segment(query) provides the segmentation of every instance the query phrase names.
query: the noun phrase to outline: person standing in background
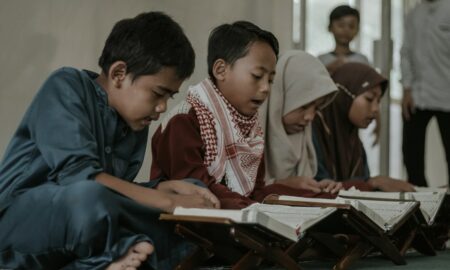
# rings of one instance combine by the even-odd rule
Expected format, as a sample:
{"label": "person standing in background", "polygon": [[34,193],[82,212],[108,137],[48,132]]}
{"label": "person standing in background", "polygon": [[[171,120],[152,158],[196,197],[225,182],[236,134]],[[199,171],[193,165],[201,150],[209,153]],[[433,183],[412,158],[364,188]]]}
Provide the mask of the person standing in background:
{"label": "person standing in background", "polygon": [[346,5],[341,5],[332,10],[330,16],[328,30],[333,34],[335,41],[335,47],[333,51],[318,56],[319,60],[325,65],[330,74],[334,73],[335,70],[343,64],[347,62],[358,62],[366,64],[370,64],[366,56],[360,53],[352,51],[350,48],[351,41],[355,38],[359,31],[360,14],[358,10]]}
{"label": "person standing in background", "polygon": [[426,128],[432,117],[436,116],[445,151],[447,163],[447,171],[450,172],[450,15],[450,0],[428,0],[417,5],[408,15],[406,19],[403,45],[401,51],[401,60],[402,82],[404,91],[402,103],[402,110],[404,122],[403,127],[403,157],[408,176],[408,181],[418,186],[427,186],[427,181],[425,175],[425,148]]}

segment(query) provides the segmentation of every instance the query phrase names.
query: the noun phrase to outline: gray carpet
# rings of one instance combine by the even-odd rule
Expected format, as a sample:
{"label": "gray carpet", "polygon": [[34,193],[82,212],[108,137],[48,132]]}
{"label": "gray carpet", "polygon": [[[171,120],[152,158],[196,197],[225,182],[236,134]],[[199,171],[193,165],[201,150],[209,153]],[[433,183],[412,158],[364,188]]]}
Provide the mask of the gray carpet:
{"label": "gray carpet", "polygon": [[[349,270],[353,269],[370,270],[390,269],[401,270],[414,270],[420,269],[433,270],[446,270],[450,269],[450,249],[438,252],[438,256],[424,256],[417,253],[411,253],[406,255],[407,265],[402,265],[398,266],[393,264],[393,263],[382,257],[370,257],[356,262],[349,267]],[[331,269],[333,265],[333,261],[314,261],[312,262],[302,262],[300,265],[301,268],[306,270],[310,269],[319,270],[327,270]],[[217,267],[213,268],[201,268],[201,270],[226,270],[231,268],[223,267]],[[278,270],[282,268],[271,267],[263,269],[267,270]],[[6,269],[0,269],[1,270],[8,270]]]}
{"label": "gray carpet", "polygon": [[[348,269],[350,270],[354,269],[369,270],[392,269],[399,270],[415,270],[419,269],[434,270],[446,270],[450,269],[450,249],[438,252],[438,256],[426,256],[416,253],[410,253],[405,256],[407,263],[406,265],[395,265],[390,261],[380,256],[371,257],[363,259],[352,264]],[[333,268],[333,261],[313,261],[311,262],[304,262],[300,263],[301,269],[307,270],[311,269],[318,270],[328,270]],[[227,270],[232,268],[224,267],[216,267],[212,268],[200,268],[200,270]],[[265,270],[280,270],[283,268],[275,267],[271,267],[267,268],[261,268]]]}
{"label": "gray carpet", "polygon": [[[394,264],[390,261],[382,257],[376,257],[366,258],[362,260],[356,262],[349,267],[349,269],[360,269],[364,270],[385,269],[408,270],[413,269],[440,270],[446,270],[450,269],[450,250],[438,252],[438,256],[426,256],[416,253],[411,253],[406,255],[406,260],[407,264],[398,266]],[[332,268],[333,264],[332,262],[304,262],[299,265],[304,269],[315,269],[319,270],[330,269]]]}

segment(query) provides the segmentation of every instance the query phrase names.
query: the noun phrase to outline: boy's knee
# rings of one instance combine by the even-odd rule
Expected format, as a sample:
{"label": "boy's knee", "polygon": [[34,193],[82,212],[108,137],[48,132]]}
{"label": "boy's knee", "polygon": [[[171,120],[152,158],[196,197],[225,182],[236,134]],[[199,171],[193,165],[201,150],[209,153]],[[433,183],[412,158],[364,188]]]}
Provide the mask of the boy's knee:
{"label": "boy's knee", "polygon": [[101,206],[106,203],[111,203],[112,198],[114,193],[110,190],[104,186],[96,182],[92,181],[80,181],[80,182],[69,185],[63,195],[63,199],[66,204],[70,207],[72,206],[86,208],[94,208],[98,206]]}
{"label": "boy's knee", "polygon": [[97,237],[103,238],[109,230],[109,226],[114,226],[115,221],[117,218],[117,209],[114,197],[119,196],[100,184],[90,181],[85,181],[73,184],[68,190],[62,200],[63,207],[68,210],[66,213],[75,237],[78,237],[81,242],[90,241],[99,238]]}

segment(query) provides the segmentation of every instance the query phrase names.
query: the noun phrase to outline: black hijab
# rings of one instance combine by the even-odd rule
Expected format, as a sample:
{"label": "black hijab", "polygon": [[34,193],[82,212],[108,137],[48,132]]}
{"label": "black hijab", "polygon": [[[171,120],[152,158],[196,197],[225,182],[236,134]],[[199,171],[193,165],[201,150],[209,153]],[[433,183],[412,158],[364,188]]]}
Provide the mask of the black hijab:
{"label": "black hijab", "polygon": [[361,94],[380,85],[383,95],[388,85],[388,80],[381,75],[373,68],[364,64],[352,62],[345,64],[338,68],[332,76],[332,78],[339,88],[339,92],[333,102],[321,112],[319,116],[315,118],[314,123],[317,139],[323,153],[326,163],[325,165],[327,170],[331,175],[333,179],[339,181],[351,179],[364,174],[365,167],[363,146],[358,134],[358,128],[352,124],[349,118],[349,112],[354,99]]}

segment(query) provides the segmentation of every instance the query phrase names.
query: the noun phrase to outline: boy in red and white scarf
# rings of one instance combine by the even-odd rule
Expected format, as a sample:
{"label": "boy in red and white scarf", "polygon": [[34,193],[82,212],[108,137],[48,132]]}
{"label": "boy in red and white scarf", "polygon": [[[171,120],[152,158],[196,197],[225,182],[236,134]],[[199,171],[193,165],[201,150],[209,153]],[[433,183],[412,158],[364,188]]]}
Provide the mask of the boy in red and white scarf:
{"label": "boy in red and white scarf", "polygon": [[242,208],[258,201],[262,201],[268,194],[278,194],[304,196],[317,196],[312,192],[291,188],[278,184],[265,186],[264,179],[265,168],[263,155],[264,145],[262,130],[258,122],[257,110],[269,94],[275,73],[278,51],[278,42],[274,35],[249,22],[239,21],[232,24],[224,24],[214,29],[209,38],[208,51],[208,67],[209,77],[189,89],[187,99],[170,111],[152,138],[153,160],[150,179],[159,177],[171,179],[194,178],[202,180],[206,185],[220,200],[222,208]]}

